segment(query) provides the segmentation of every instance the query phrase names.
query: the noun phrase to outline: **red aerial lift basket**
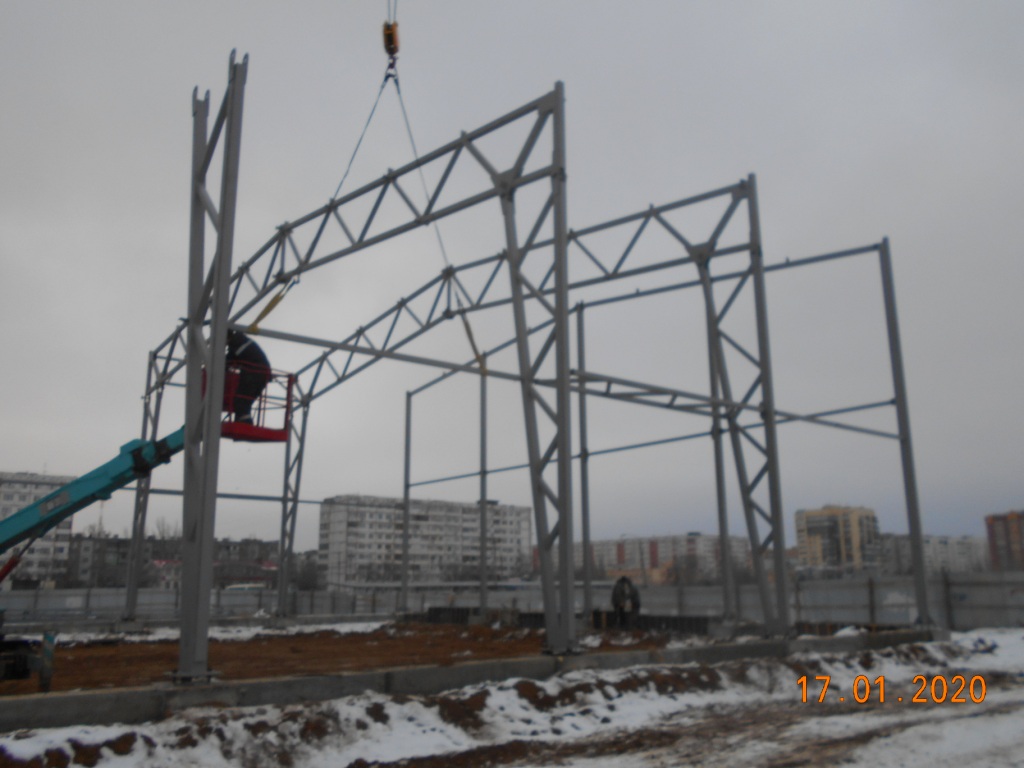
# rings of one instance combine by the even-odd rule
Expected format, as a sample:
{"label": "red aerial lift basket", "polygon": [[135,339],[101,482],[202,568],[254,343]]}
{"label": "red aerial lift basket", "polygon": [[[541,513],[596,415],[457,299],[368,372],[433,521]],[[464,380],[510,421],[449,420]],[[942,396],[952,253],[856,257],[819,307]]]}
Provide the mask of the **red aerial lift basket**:
{"label": "red aerial lift basket", "polygon": [[[268,372],[248,367],[241,363],[233,362],[226,369],[222,409],[225,413],[221,428],[222,436],[236,441],[259,442],[287,442],[289,434],[295,378],[294,374],[272,370]],[[251,422],[234,420],[236,399],[246,399],[238,391],[243,375],[267,376],[267,383],[259,395],[251,399]]]}

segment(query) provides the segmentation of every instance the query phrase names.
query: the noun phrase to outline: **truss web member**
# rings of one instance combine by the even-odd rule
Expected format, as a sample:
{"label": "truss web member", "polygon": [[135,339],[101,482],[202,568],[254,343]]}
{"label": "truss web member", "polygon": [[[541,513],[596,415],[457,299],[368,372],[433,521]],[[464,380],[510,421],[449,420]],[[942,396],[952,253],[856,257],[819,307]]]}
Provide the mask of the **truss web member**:
{"label": "truss web member", "polygon": [[258,344],[241,332],[229,329],[227,339],[227,352],[226,361],[229,368],[236,368],[239,372],[239,383],[232,404],[235,422],[244,423],[252,423],[251,411],[253,404],[265,388],[271,376],[271,370],[268,358]]}

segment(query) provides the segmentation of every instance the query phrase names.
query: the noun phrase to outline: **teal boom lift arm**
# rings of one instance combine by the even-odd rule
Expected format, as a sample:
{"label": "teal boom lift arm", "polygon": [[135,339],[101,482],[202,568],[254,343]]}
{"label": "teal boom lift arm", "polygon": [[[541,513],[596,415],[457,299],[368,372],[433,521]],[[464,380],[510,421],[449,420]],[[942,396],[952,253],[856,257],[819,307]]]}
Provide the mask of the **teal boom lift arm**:
{"label": "teal boom lift arm", "polygon": [[[121,447],[118,456],[12,515],[0,521],[0,552],[4,552],[24,541],[38,538],[67,518],[96,501],[108,499],[112,493],[141,477],[148,476],[153,468],[167,462],[184,447],[184,427],[162,439],[154,441],[134,440]],[[16,556],[0,572],[0,582],[17,563]]]}

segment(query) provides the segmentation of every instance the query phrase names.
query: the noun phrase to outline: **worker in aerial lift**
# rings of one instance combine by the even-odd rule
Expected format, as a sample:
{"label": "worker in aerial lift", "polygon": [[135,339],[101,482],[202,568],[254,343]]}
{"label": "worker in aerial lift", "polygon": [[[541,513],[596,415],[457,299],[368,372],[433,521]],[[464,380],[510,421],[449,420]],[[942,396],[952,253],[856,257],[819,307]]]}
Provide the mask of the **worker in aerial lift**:
{"label": "worker in aerial lift", "polygon": [[267,357],[259,345],[243,333],[229,329],[227,339],[227,354],[226,361],[228,366],[237,368],[240,372],[239,383],[232,404],[235,422],[252,424],[251,410],[254,403],[261,394],[271,377],[271,368]]}
{"label": "worker in aerial lift", "polygon": [[634,628],[640,609],[640,597],[638,589],[632,581],[626,576],[621,576],[616,582],[612,591],[612,603],[615,614],[616,624],[619,628]]}

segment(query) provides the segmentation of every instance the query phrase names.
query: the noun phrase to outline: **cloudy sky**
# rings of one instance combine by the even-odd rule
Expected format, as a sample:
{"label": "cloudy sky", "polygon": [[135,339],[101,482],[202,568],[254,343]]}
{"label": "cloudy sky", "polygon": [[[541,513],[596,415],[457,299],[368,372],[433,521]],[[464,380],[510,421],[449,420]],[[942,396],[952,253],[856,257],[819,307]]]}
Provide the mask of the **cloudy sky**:
{"label": "cloudy sky", "polygon": [[[419,149],[424,153],[565,83],[571,227],[579,228],[757,176],[767,263],[891,240],[925,532],[983,535],[983,515],[1023,507],[1024,418],[1017,396],[1024,373],[1022,171],[1024,167],[1024,6],[1017,2],[537,2],[401,1],[401,84]],[[80,474],[108,459],[140,430],[146,354],[167,336],[185,311],[192,89],[221,100],[230,50],[249,55],[235,256],[247,258],[283,223],[315,209],[333,194],[378,91],[386,62],[379,39],[387,2],[72,3],[11,0],[0,5],[0,378],[0,470]],[[780,409],[810,411],[891,398],[876,260],[859,259],[770,276],[768,298]],[[401,496],[404,394],[437,374],[410,366],[381,364],[314,404],[302,496],[312,500],[346,492]],[[593,527],[599,537],[715,530],[713,481],[707,440],[594,458]],[[806,427],[780,430],[785,513],[829,503],[871,506],[887,531],[906,531],[898,453],[894,442]],[[588,368],[626,377],[707,391],[700,296],[693,291],[588,316]],[[397,247],[303,280],[266,326],[340,339],[441,270],[444,260],[427,239],[423,245]],[[468,378],[437,387],[415,400],[413,476],[417,480],[477,470],[478,382]],[[706,424],[615,404],[594,406],[590,450],[699,432]],[[388,88],[347,183],[351,190],[412,159],[397,100]],[[276,446],[226,446],[222,491],[280,494],[283,452]],[[522,429],[515,390],[492,383],[492,467],[521,462]],[[460,263],[496,253],[502,235],[495,209],[468,224],[444,223],[451,261]],[[273,504],[223,503],[219,510],[217,535],[277,538],[278,510]],[[76,517],[76,531],[99,521],[117,533],[130,526],[131,495],[126,493]],[[489,496],[510,503],[529,503],[526,475],[510,472],[492,477]],[[423,349],[451,361],[470,358],[465,335],[458,328]],[[277,367],[297,367],[312,354],[268,341],[265,345]],[[476,481],[429,486],[424,496],[473,500]],[[316,507],[307,505],[300,516],[297,546],[315,547]],[[175,524],[181,503],[167,497],[154,501],[153,515]],[[156,475],[156,487],[181,487],[179,462]],[[169,397],[162,433],[181,423],[181,403]],[[893,429],[889,409],[862,423]],[[739,531],[738,503],[732,499],[733,530]]]}

